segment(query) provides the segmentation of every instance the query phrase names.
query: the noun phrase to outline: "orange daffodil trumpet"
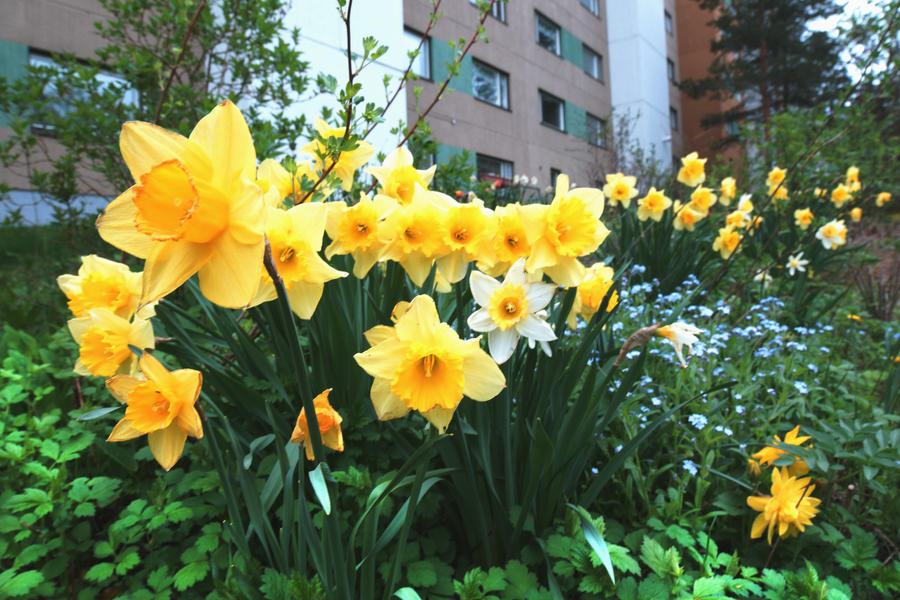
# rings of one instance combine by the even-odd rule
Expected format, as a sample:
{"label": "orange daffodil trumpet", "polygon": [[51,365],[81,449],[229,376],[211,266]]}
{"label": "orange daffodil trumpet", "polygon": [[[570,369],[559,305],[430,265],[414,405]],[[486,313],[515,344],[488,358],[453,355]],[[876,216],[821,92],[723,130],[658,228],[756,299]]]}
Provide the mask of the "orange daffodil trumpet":
{"label": "orange daffodil trumpet", "polygon": [[374,378],[370,394],[376,414],[381,421],[398,418],[413,410],[418,410],[442,434],[445,430],[464,395],[476,401],[486,401],[496,396],[505,386],[505,378],[491,357],[479,347],[479,337],[462,341],[450,326],[440,321],[434,302],[429,296],[420,295],[414,298],[398,318],[394,327],[376,326],[365,333],[371,348],[354,356],[358,364]]}
{"label": "orange daffodil trumpet", "polygon": [[[314,398],[315,413],[323,445],[336,451],[342,452],[344,448],[341,426],[342,420],[341,416],[331,405],[328,398],[332,388],[328,388]],[[293,430],[290,441],[304,446],[307,460],[315,460],[309,428],[304,407],[300,412]]]}
{"label": "orange daffodil trumpet", "polygon": [[141,377],[118,375],[106,381],[107,388],[118,400],[126,405],[125,416],[114,427],[108,438],[112,442],[129,440],[146,434],[152,454],[159,464],[168,472],[180,458],[188,435],[198,439],[203,437],[202,423],[195,407],[202,383],[202,376],[199,371],[188,369],[169,371],[158,360],[145,351],[140,358]]}
{"label": "orange daffodil trumpet", "polygon": [[547,306],[555,293],[556,285],[528,281],[524,268],[526,259],[519,259],[509,270],[502,283],[478,271],[473,271],[469,278],[470,287],[474,298],[480,308],[470,315],[467,321],[472,331],[488,333],[488,345],[492,358],[500,365],[512,356],[520,336],[540,342],[545,353],[551,355],[547,342],[555,340],[556,336],[550,326],[536,314]]}
{"label": "orange daffodil trumpet", "polygon": [[249,130],[239,110],[230,101],[223,101],[200,121],[187,138],[149,123],[129,122],[124,125],[120,137],[120,147],[125,161],[136,183],[107,206],[97,223],[101,237],[114,246],[145,260],[140,306],[147,305],[172,292],[194,274],[198,272],[201,292],[211,301],[224,307],[237,308],[246,306],[254,296],[264,249],[263,229],[264,219],[262,191],[256,184],[256,156]]}

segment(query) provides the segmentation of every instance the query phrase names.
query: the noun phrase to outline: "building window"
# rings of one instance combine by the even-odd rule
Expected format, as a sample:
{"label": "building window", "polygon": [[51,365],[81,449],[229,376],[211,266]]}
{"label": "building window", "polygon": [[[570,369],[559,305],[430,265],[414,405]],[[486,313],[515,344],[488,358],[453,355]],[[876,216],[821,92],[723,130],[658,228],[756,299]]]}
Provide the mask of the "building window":
{"label": "building window", "polygon": [[557,55],[561,55],[561,32],[559,26],[539,13],[535,13],[536,21],[536,41],[541,46]]}
{"label": "building window", "polygon": [[540,94],[541,114],[541,123],[565,132],[564,101],[541,90]]}
{"label": "building window", "polygon": [[476,98],[502,108],[509,109],[508,85],[508,75],[474,59],[472,65],[472,84],[473,94]]}
{"label": "building window", "polygon": [[561,170],[556,168],[550,167],[550,185],[555,189],[558,177],[561,175]]}
{"label": "building window", "polygon": [[674,30],[673,20],[671,15],[668,11],[664,11],[664,17],[665,29],[668,34],[673,34]]}
{"label": "building window", "polygon": [[582,43],[582,65],[583,69],[588,75],[597,80],[603,82],[603,70],[602,57]]}
{"label": "building window", "polygon": [[607,122],[587,112],[585,120],[586,128],[586,138],[589,143],[603,148],[607,148]]}
{"label": "building window", "polygon": [[[422,35],[410,30],[404,29],[404,40],[405,48],[409,54],[418,51],[417,55],[412,60],[410,71],[413,74],[422,79],[431,80],[430,40],[427,38],[422,41]],[[421,41],[421,47],[419,46]]]}
{"label": "building window", "polygon": [[476,154],[476,165],[479,179],[491,181],[506,180],[511,180],[513,177],[513,164],[512,162],[482,154]]}
{"label": "building window", "polygon": [[[495,1],[490,10],[490,14],[496,19],[506,24],[506,10],[505,12],[506,3],[501,0]],[[480,4],[479,0],[469,0],[470,4],[477,6]]]}
{"label": "building window", "polygon": [[732,120],[728,120],[725,124],[725,128],[728,135],[737,137],[740,133],[740,126],[736,121]]}
{"label": "building window", "polygon": [[673,83],[677,83],[677,81],[674,62],[670,59],[667,59],[667,72],[669,80]]}
{"label": "building window", "polygon": [[670,106],[670,125],[672,130],[676,132],[679,128],[678,123],[678,111],[674,108]]}
{"label": "building window", "polygon": [[581,4],[593,14],[596,16],[599,16],[599,0],[579,0]]}

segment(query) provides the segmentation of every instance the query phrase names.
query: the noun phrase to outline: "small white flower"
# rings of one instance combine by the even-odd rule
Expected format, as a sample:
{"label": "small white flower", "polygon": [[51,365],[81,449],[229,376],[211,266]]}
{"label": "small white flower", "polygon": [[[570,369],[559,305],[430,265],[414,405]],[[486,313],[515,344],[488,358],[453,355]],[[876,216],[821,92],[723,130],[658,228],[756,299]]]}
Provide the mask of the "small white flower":
{"label": "small white flower", "polygon": [[538,179],[536,176],[532,176],[530,180],[530,185],[536,187],[537,187],[538,183]]}
{"label": "small white flower", "polygon": [[521,258],[511,266],[502,283],[476,270],[471,273],[469,280],[473,296],[480,308],[470,315],[467,322],[473,331],[488,333],[488,345],[491,356],[499,365],[509,359],[514,351],[520,336],[526,337],[533,348],[533,341],[542,342],[542,348],[549,355],[551,350],[544,343],[557,339],[552,329],[540,315],[552,298],[556,289],[556,285],[529,281],[525,271],[525,259]]}
{"label": "small white flower", "polygon": [[789,256],[788,261],[786,266],[791,276],[794,276],[796,272],[804,272],[809,261],[803,258],[803,253],[802,251],[795,256],[793,255]]}
{"label": "small white flower", "polygon": [[699,341],[695,334],[702,333],[702,330],[695,327],[679,321],[656,329],[655,335],[666,338],[671,342],[682,367],[687,366],[682,353],[682,346],[687,345],[689,355],[694,343]]}
{"label": "small white flower", "polygon": [[820,240],[825,248],[829,250],[837,247],[846,244],[846,227],[843,220],[832,220],[821,227],[816,234],[816,238]]}
{"label": "small white flower", "polygon": [[754,281],[762,282],[763,289],[767,288],[768,286],[773,280],[772,276],[768,272],[767,270],[763,270],[754,275]]}

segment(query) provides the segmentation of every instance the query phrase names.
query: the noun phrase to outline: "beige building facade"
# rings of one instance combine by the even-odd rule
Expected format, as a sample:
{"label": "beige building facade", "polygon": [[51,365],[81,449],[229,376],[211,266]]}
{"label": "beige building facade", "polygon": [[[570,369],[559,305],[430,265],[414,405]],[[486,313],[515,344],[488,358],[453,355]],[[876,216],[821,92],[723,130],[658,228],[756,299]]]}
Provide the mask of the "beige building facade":
{"label": "beige building facade", "polygon": [[[598,165],[607,159],[608,129],[611,110],[607,56],[605,0],[562,0],[521,0],[497,5],[484,24],[489,43],[475,43],[443,97],[427,118],[435,139],[440,143],[443,154],[469,150],[482,178],[508,180],[518,173],[537,178],[539,188],[552,184],[558,172],[567,173],[573,183],[588,184]],[[445,65],[453,56],[447,41],[471,37],[479,19],[479,8],[467,0],[458,0],[442,5],[443,16],[430,32],[425,53],[429,65],[422,64],[418,72],[423,78],[410,85],[407,91],[408,122],[415,122],[419,110],[432,100],[447,73]],[[425,0],[404,0],[404,24],[412,42],[427,29],[432,3]],[[422,87],[419,108],[416,103],[414,87]]]}

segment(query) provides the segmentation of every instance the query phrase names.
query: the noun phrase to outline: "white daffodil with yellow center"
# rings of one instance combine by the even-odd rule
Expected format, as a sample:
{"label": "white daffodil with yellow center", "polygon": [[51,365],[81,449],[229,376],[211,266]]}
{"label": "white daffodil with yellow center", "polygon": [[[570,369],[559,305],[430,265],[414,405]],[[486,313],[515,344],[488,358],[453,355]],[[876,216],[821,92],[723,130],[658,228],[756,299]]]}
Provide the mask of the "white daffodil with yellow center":
{"label": "white daffodil with yellow center", "polygon": [[655,335],[668,339],[674,348],[679,363],[682,367],[686,367],[687,365],[684,359],[682,350],[683,346],[687,346],[689,355],[691,351],[693,343],[699,341],[695,334],[702,333],[702,330],[680,321],[659,328],[654,331]]}
{"label": "white daffodil with yellow center", "polygon": [[803,258],[803,253],[802,251],[795,255],[789,256],[786,267],[792,277],[798,272],[803,272],[806,270],[806,266],[809,264],[809,260]]}
{"label": "white daffodil with yellow center", "polygon": [[[518,259],[509,270],[502,283],[478,271],[473,271],[469,279],[473,296],[480,307],[468,319],[468,324],[473,331],[488,333],[488,344],[491,356],[499,365],[508,360],[514,351],[520,336],[539,342],[547,342],[557,339],[551,327],[534,313],[544,309],[552,298],[556,288],[553,284],[529,282],[525,272],[525,259]],[[542,343],[542,347],[549,356],[549,347]]]}

